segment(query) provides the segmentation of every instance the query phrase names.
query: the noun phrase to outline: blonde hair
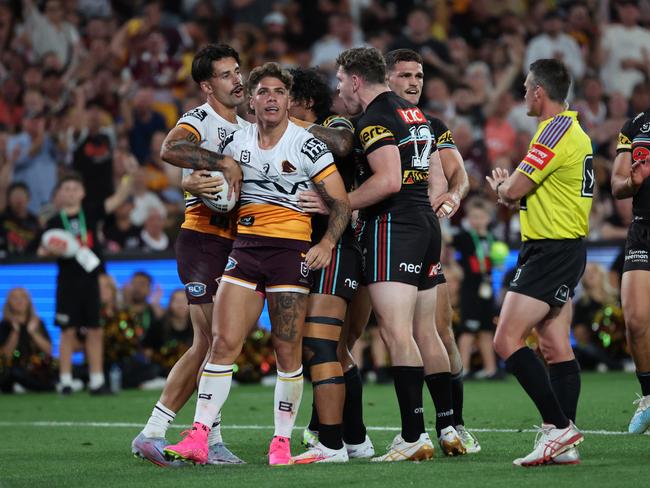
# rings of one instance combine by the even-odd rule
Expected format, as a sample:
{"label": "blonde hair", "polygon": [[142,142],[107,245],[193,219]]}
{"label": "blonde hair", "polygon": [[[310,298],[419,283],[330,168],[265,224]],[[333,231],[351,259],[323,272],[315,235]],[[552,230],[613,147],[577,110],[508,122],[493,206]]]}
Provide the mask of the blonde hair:
{"label": "blonde hair", "polygon": [[36,316],[36,313],[31,296],[27,289],[20,287],[15,287],[10,289],[7,295],[3,308],[3,320],[9,320],[16,315],[15,311],[11,310],[10,302],[13,295],[17,293],[22,293],[26,299],[28,304],[27,321],[29,321],[32,317]]}

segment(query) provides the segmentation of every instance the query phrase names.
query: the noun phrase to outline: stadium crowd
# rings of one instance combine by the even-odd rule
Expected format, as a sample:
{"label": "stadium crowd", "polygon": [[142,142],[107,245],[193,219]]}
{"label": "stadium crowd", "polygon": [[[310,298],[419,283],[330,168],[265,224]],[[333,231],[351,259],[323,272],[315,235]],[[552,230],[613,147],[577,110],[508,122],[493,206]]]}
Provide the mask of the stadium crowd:
{"label": "stadium crowd", "polygon": [[[335,58],[347,48],[369,44],[384,52],[398,48],[416,49],[424,59],[425,82],[421,104],[423,111],[447,122],[470,179],[470,195],[444,231],[449,237],[444,260],[466,372],[484,368],[479,376],[500,377],[494,354],[481,347],[483,329],[462,323],[463,283],[479,272],[472,267],[473,245],[462,236],[474,229],[514,248],[519,242],[518,214],[493,204],[495,197],[484,181],[494,167],[514,168],[520,162],[537,127],[535,119],[527,116],[523,98],[523,83],[529,64],[539,58],[557,57],[567,64],[574,79],[570,102],[593,143],[596,185],[589,240],[624,240],[631,218],[631,200],[614,200],[611,195],[610,178],[617,136],[625,120],[650,106],[650,2],[646,0],[523,1],[467,0],[322,0],[318,1],[212,0],[157,1],[61,0],[0,0],[0,260],[35,256],[45,223],[60,210],[57,178],[73,169],[81,176],[89,205],[103,202],[128,180],[130,196],[102,221],[100,241],[105,254],[126,252],[149,253],[171,251],[184,211],[180,169],[163,162],[159,154],[164,138],[181,114],[202,103],[201,93],[189,74],[192,56],[208,42],[225,42],[238,49],[244,74],[267,61],[278,61],[287,67],[318,66],[335,88]],[[156,301],[149,275],[141,273],[134,276],[128,288],[119,292],[109,275],[101,278],[102,314],[108,364],[119,363],[131,387],[163,375],[192,342],[187,305],[175,291],[166,310]],[[626,352],[609,346],[622,340],[618,291],[622,262],[619,258],[609,273],[593,262],[586,272],[574,319],[575,350],[583,367],[621,368]],[[51,345],[26,290],[14,289],[6,301],[0,333],[0,355],[6,359],[18,352],[33,359],[18,366],[31,370],[51,363]],[[44,378],[36,389],[52,389],[56,376]],[[478,367],[472,365],[472,351],[482,352]],[[334,110],[343,114],[345,108],[336,100]]]}

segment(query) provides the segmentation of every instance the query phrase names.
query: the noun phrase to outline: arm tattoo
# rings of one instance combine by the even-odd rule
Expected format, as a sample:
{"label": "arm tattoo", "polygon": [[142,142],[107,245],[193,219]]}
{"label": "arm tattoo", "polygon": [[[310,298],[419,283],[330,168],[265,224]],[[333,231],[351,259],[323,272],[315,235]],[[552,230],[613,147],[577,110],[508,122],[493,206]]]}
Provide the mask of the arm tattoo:
{"label": "arm tattoo", "polygon": [[298,338],[302,336],[302,327],[304,320],[308,295],[293,292],[268,293],[269,310],[272,326],[272,333],[279,339],[284,341],[295,342]]}
{"label": "arm tattoo", "polygon": [[223,165],[224,155],[204,149],[200,147],[198,138],[191,132],[185,138],[166,141],[162,150],[162,156],[163,160],[175,166],[197,170],[201,169],[214,171],[223,169]]}
{"label": "arm tattoo", "polygon": [[317,191],[330,210],[327,230],[324,236],[329,239],[332,243],[336,244],[342,235],[350,221],[351,213],[350,203],[347,199],[343,200],[333,198],[327,191],[324,183],[322,181],[315,185]]}
{"label": "arm tattoo", "polygon": [[309,132],[324,142],[335,155],[341,157],[347,156],[352,149],[354,137],[352,133],[349,130],[340,128],[329,128],[318,125],[314,125],[309,128]]}

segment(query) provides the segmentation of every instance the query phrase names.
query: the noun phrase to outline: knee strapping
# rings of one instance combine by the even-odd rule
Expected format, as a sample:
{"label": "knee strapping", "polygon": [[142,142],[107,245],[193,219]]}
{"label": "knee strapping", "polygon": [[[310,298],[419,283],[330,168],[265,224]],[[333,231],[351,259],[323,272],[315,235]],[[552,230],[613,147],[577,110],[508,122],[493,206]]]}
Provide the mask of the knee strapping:
{"label": "knee strapping", "polygon": [[337,346],[341,331],[342,320],[330,317],[306,317],[303,346],[309,353],[305,365],[309,368],[313,386],[324,384],[340,384],[344,383],[342,368],[337,358]]}

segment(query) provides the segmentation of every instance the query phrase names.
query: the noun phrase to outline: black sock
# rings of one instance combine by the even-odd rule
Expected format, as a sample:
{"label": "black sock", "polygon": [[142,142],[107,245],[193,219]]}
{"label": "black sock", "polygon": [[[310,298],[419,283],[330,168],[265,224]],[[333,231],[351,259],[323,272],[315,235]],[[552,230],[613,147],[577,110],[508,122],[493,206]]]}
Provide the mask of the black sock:
{"label": "black sock", "polygon": [[637,371],[636,375],[639,382],[641,386],[642,394],[644,396],[650,395],[650,371],[646,372],[639,372]]}
{"label": "black sock", "polygon": [[425,432],[423,411],[422,392],[424,381],[423,367],[399,366],[392,367],[394,383],[400,410],[402,430],[401,434],[403,439],[407,442],[414,442],[418,440],[421,434]]}
{"label": "black sock", "polygon": [[360,444],[365,441],[366,433],[366,428],[363,422],[362,379],[358,367],[355,366],[344,373],[345,387],[345,397],[343,415],[343,439],[348,444]]}
{"label": "black sock", "polygon": [[461,371],[451,377],[452,404],[454,412],[454,419],[455,425],[464,425],[463,412],[464,391],[463,374],[462,368]]}
{"label": "black sock", "polygon": [[317,410],[315,404],[316,403],[312,403],[312,410],[310,422],[309,421],[308,429],[314,432],[318,432],[319,430],[319,420]]}
{"label": "black sock", "polygon": [[559,428],[566,428],[569,424],[569,420],[563,412],[558,401],[553,392],[548,375],[544,366],[532,350],[525,345],[506,359],[506,369],[515,376],[528,395],[535,404],[544,422],[545,423],[552,424]]}
{"label": "black sock", "polygon": [[319,442],[328,448],[333,449],[340,449],[343,447],[342,432],[342,424],[329,425],[325,424],[320,424],[318,434],[319,432]]}
{"label": "black sock", "polygon": [[453,426],[455,420],[453,407],[451,385],[451,373],[447,372],[441,372],[428,375],[424,378],[435,406],[436,412],[436,431],[439,438],[441,430],[449,426]]}
{"label": "black sock", "polygon": [[552,388],[564,413],[569,419],[575,423],[578,401],[581,387],[580,368],[576,359],[549,365],[549,375]]}

